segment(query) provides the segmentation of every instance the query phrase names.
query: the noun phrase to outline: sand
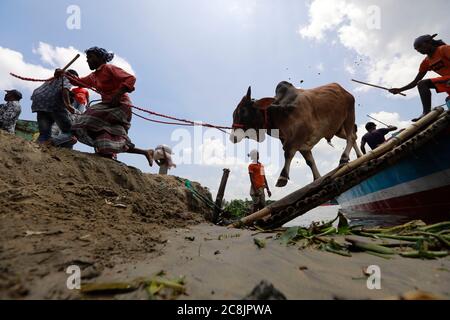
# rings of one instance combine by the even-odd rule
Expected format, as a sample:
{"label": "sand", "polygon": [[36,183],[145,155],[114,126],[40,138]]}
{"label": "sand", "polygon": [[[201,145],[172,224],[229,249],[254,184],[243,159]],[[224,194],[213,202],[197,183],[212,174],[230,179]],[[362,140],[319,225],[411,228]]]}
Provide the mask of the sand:
{"label": "sand", "polygon": [[[364,253],[353,253],[352,258],[312,249],[299,250],[297,246],[285,246],[275,239],[275,234],[260,234],[253,237],[254,232],[246,230],[231,230],[211,225],[202,225],[177,230],[170,232],[170,242],[165,244],[162,256],[137,263],[120,265],[103,273],[96,282],[129,281],[137,277],[148,277],[163,269],[169,277],[186,276],[187,294],[181,299],[241,299],[248,295],[256,285],[265,280],[271,283],[289,299],[381,299],[398,297],[405,293],[418,290],[428,292],[446,299],[450,298],[450,259],[430,260],[409,259],[396,256],[389,260]],[[370,265],[378,265],[381,271],[381,290],[369,290],[363,270]],[[121,296],[126,299],[147,298],[144,290]],[[254,237],[266,240],[266,248],[259,249],[253,242]],[[185,236],[189,237],[196,236],[194,241],[186,240]]]}
{"label": "sand", "polygon": [[[428,260],[409,259],[396,256],[388,260],[365,253],[353,253],[351,258],[313,249],[299,250],[298,246],[284,246],[275,239],[275,234],[265,234],[253,235],[254,231],[229,229],[203,223],[196,226],[168,230],[161,235],[166,241],[158,246],[157,254],[149,254],[142,259],[116,264],[111,268],[105,268],[100,275],[92,279],[85,279],[82,283],[111,283],[120,282],[131,283],[138,278],[149,278],[161,271],[165,272],[168,279],[185,276],[186,293],[177,299],[190,300],[239,300],[245,298],[263,279],[270,283],[290,300],[313,299],[397,299],[408,293],[419,291],[426,292],[437,298],[450,299],[450,259]],[[25,299],[47,298],[58,299],[149,299],[146,291],[142,288],[130,293],[99,297],[95,296],[82,296],[75,290],[71,291],[66,288],[67,275],[62,270],[34,280]],[[370,265],[379,266],[381,271],[381,289],[368,290],[366,277],[362,271]],[[261,249],[254,244],[254,237],[266,240],[266,247]]]}
{"label": "sand", "polygon": [[[99,297],[81,295],[79,291],[67,289],[67,266],[76,265],[81,268],[82,283],[132,282],[138,278],[149,278],[163,270],[168,278],[184,276],[186,292],[178,299],[243,299],[263,280],[268,281],[288,299],[382,299],[399,297],[407,292],[422,290],[444,299],[450,298],[450,258],[431,260],[408,259],[396,256],[389,260],[363,253],[353,253],[353,257],[345,257],[315,249],[301,249],[297,246],[284,246],[275,238],[276,234],[257,234],[251,230],[229,229],[209,224],[205,219],[211,214],[206,207],[194,199],[177,178],[145,174],[136,169],[108,160],[77,152],[41,147],[0,132],[0,299],[95,299]],[[381,271],[381,290],[369,290],[363,269],[370,265],[378,265]],[[131,293],[100,297],[109,299],[149,299],[146,291],[141,287]],[[254,242],[254,237],[265,240],[266,246],[259,249]],[[210,197],[208,190],[195,183],[196,190]]]}
{"label": "sand", "polygon": [[[33,281],[64,270],[69,265],[78,263],[93,276],[121,261],[132,261],[148,255],[159,254],[157,245],[165,241],[162,232],[168,229],[186,226],[204,221],[211,210],[195,198],[176,177],[144,174],[139,170],[114,161],[79,152],[43,147],[0,131],[0,298],[19,298],[26,297]],[[211,197],[208,190],[194,182],[195,189],[205,197]],[[58,298],[50,292],[41,297]]]}

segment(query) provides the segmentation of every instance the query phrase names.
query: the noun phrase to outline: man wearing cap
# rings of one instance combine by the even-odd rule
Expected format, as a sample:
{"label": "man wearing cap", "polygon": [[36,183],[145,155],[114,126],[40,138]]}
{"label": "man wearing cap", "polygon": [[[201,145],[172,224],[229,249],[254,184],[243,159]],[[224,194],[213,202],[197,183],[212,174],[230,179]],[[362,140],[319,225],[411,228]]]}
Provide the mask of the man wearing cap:
{"label": "man wearing cap", "polygon": [[366,154],[365,145],[367,143],[373,151],[375,149],[386,141],[385,136],[389,132],[397,130],[398,128],[394,126],[390,126],[387,128],[376,129],[376,124],[372,122],[368,122],[365,127],[368,132],[362,137],[361,144],[361,151],[365,154]]}
{"label": "man wearing cap", "polygon": [[[417,85],[423,106],[423,112],[421,116],[412,120],[415,122],[431,111],[431,89],[435,89],[438,93],[445,92],[449,95],[446,99],[447,103],[450,97],[450,46],[441,40],[434,40],[437,34],[432,35],[425,35],[417,38],[414,43],[414,48],[420,53],[427,56],[422,62],[419,69],[419,72],[414,80],[409,84],[401,88],[394,88],[389,91],[393,94],[398,94],[403,91],[411,89]],[[440,75],[440,77],[423,80],[428,71],[433,71]]]}
{"label": "man wearing cap", "polygon": [[0,104],[0,129],[8,132],[14,135],[15,131],[15,127],[18,119],[21,113],[21,106],[19,101],[22,99],[22,94],[17,90],[6,90],[6,93],[4,99],[6,103],[4,104]]}
{"label": "man wearing cap", "polygon": [[253,162],[250,164],[248,169],[249,171],[251,186],[250,193],[253,203],[252,213],[256,212],[262,209],[266,206],[265,199],[265,193],[264,189],[267,189],[268,196],[271,197],[271,192],[268,185],[264,170],[264,166],[259,162],[259,152],[256,150],[252,150],[248,155]]}

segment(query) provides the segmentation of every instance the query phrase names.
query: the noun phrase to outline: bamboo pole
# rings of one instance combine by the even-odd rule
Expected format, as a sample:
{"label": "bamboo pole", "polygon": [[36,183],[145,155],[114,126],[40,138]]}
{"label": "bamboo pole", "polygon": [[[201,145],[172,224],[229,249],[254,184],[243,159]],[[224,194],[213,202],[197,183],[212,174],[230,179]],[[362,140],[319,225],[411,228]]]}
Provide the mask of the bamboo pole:
{"label": "bamboo pole", "polygon": [[366,116],[373,120],[380,123],[381,124],[387,127],[389,127],[391,126],[387,124],[369,115]]}
{"label": "bamboo pole", "polygon": [[[380,86],[368,83],[353,79],[352,80],[352,81],[357,83],[373,87],[381,89],[388,91],[391,90],[385,87]],[[405,96],[407,95],[403,93],[399,93],[400,95]]]}
{"label": "bamboo pole", "polygon": [[260,220],[270,215],[271,213],[271,209],[270,207],[266,207],[261,210],[239,220],[239,221],[232,224],[227,227],[230,228],[238,228],[241,226],[251,224],[252,222]]}
{"label": "bamboo pole", "polygon": [[77,54],[62,70],[65,71],[80,57],[80,54]]}

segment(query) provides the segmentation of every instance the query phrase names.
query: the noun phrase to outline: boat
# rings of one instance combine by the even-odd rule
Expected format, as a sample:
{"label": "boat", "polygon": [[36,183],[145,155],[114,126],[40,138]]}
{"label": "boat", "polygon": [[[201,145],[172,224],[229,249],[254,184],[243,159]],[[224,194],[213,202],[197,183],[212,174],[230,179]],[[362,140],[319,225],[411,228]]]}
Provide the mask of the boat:
{"label": "boat", "polygon": [[25,139],[29,141],[36,141],[39,135],[39,130],[37,121],[23,120],[21,119],[17,121],[15,129],[15,133],[16,135]]}
{"label": "boat", "polygon": [[432,221],[450,217],[450,125],[439,132],[425,144],[409,152],[394,164],[383,169],[374,175],[369,177],[338,196],[337,200],[343,212],[350,216],[363,212],[377,214],[395,214],[428,219]]}

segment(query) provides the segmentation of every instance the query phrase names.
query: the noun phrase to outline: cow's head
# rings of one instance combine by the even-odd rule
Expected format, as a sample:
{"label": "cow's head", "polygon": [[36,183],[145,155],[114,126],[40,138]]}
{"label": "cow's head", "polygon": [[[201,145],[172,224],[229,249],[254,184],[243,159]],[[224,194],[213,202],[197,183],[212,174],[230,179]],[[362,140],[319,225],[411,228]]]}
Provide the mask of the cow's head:
{"label": "cow's head", "polygon": [[233,114],[233,130],[230,139],[233,143],[237,143],[241,142],[245,138],[249,138],[257,141],[258,142],[263,142],[265,139],[265,134],[261,133],[262,125],[264,122],[264,118],[261,112],[255,105],[255,100],[251,98],[251,87],[249,87],[246,95],[242,99],[235,110]]}

